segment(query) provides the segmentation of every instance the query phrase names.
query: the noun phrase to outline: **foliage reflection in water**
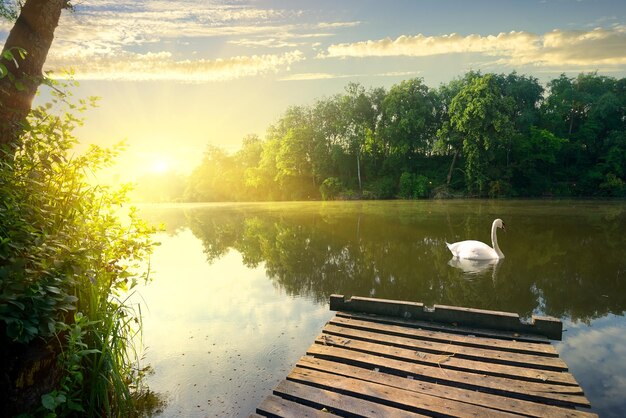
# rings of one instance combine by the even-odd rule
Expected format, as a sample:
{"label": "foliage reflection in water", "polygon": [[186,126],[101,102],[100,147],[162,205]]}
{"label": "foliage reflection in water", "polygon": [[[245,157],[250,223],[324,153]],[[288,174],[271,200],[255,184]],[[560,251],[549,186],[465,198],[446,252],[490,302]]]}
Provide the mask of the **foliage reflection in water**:
{"label": "foliage reflection in water", "polygon": [[[625,328],[626,291],[623,277],[626,267],[622,249],[626,247],[626,206],[623,202],[549,201],[438,201],[394,202],[367,202],[222,204],[143,209],[145,216],[168,224],[162,247],[154,257],[155,281],[143,292],[151,312],[146,319],[145,337],[153,352],[149,357],[157,372],[153,379],[182,386],[166,389],[175,395],[173,401],[183,415],[190,415],[189,404],[207,414],[246,416],[292,366],[331,314],[326,306],[331,293],[420,301],[429,305],[444,304],[516,312],[525,318],[533,314],[546,314],[565,319],[567,331],[558,346],[597,410],[608,416],[626,407],[626,401],[612,392],[626,389],[626,366],[621,365],[619,349],[626,342],[615,329]],[[490,224],[498,216],[507,222],[507,232],[499,231],[498,239],[506,258],[497,262],[478,263],[453,260],[444,243],[473,238],[489,243]],[[185,375],[179,360],[186,349],[185,357],[195,352],[196,363],[203,362],[199,370]],[[247,401],[218,394],[226,388],[233,393],[252,393]],[[599,382],[611,382],[613,391],[600,390]],[[601,357],[585,354],[589,349],[607,354]],[[202,404],[190,392],[201,394]],[[164,348],[165,339],[173,346]]]}

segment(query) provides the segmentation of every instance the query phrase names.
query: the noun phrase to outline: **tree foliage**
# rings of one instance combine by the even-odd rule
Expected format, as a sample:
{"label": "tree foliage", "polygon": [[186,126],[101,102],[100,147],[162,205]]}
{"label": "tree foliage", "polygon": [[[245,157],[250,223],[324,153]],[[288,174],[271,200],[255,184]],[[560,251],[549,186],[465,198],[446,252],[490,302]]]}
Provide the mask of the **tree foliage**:
{"label": "tree foliage", "polygon": [[[54,389],[42,398],[42,408],[48,412],[65,415],[81,413],[89,415],[125,415],[132,412],[132,389],[138,378],[137,361],[131,348],[133,335],[137,332],[137,313],[125,303],[125,293],[144,277],[139,262],[152,251],[151,229],[131,209],[126,222],[119,217],[120,206],[126,202],[127,187],[116,190],[90,184],[89,178],[93,172],[110,164],[118,151],[92,146],[84,155],[74,155],[72,148],[77,143],[72,131],[82,120],[64,107],[69,95],[64,94],[62,99],[32,110],[18,145],[7,158],[0,158],[0,327],[3,378],[1,399],[6,411],[18,412],[33,405],[22,404],[21,397],[28,397],[27,385],[18,381],[13,373],[45,373],[44,382],[32,382],[40,390],[50,384]],[[40,364],[30,367],[20,357],[42,344],[52,347],[48,370]],[[88,101],[80,101],[78,105],[68,105],[78,111],[89,105]]]}
{"label": "tree foliage", "polygon": [[317,100],[313,106],[291,106],[276,123],[270,127],[264,140],[257,137],[232,156],[212,150],[188,181],[189,200],[293,200],[331,198],[422,198],[437,195],[464,194],[474,196],[625,196],[626,167],[626,80],[586,72],[573,78],[562,75],[542,86],[536,78],[517,74],[483,74],[472,71],[435,89],[430,88],[419,78],[403,81],[386,91],[382,88],[368,89],[357,83],[348,84],[343,93]]}

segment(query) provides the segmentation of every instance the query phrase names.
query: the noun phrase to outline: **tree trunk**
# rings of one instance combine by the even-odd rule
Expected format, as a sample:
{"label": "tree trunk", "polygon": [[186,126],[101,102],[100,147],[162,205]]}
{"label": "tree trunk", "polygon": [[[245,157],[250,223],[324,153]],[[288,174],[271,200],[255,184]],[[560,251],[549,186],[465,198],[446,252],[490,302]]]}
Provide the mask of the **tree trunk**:
{"label": "tree trunk", "polygon": [[13,50],[17,63],[2,57],[0,62],[5,65],[11,75],[0,79],[0,146],[9,146],[10,151],[18,145],[18,139],[38,88],[43,80],[43,67],[54,36],[54,31],[57,27],[62,9],[68,6],[68,0],[27,0],[24,5],[16,22],[11,30],[3,48],[3,52],[18,48],[26,50],[27,54],[24,60],[20,60],[18,52]]}
{"label": "tree trunk", "polygon": [[357,153],[357,171],[359,187],[359,191],[362,192],[361,170],[360,163],[360,156],[358,150]]}
{"label": "tree trunk", "polygon": [[454,154],[453,157],[449,170],[447,177],[447,185],[449,186],[450,184],[452,175],[458,154],[459,154],[459,150],[457,149]]}

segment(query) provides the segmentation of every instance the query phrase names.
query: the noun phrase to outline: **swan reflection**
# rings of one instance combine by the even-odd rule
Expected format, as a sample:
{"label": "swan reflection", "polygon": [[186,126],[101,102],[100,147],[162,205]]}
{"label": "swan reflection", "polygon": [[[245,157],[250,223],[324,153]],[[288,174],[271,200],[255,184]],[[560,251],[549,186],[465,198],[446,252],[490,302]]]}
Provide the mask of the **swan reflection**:
{"label": "swan reflection", "polygon": [[474,276],[492,272],[492,279],[496,279],[497,272],[499,265],[504,261],[501,259],[479,260],[465,259],[454,257],[449,260],[448,265],[461,270],[466,274]]}

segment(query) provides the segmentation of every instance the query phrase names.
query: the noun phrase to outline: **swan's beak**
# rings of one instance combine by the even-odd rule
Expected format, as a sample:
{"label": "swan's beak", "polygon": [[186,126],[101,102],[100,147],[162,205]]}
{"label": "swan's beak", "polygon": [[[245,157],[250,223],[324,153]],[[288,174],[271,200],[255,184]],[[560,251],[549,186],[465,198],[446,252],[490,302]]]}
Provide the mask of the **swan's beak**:
{"label": "swan's beak", "polygon": [[506,230],[504,222],[502,222],[502,227],[503,231],[507,232],[506,231]]}

